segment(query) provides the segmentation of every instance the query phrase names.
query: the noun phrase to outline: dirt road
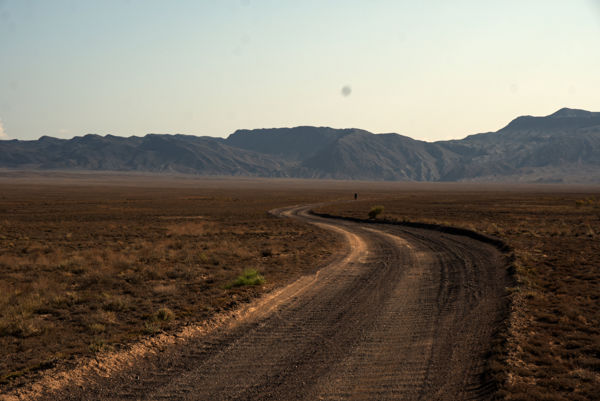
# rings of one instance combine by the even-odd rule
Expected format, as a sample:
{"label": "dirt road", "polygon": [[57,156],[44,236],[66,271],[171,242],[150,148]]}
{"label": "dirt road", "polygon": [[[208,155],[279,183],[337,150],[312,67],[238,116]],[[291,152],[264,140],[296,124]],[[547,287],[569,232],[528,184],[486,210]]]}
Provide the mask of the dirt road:
{"label": "dirt road", "polygon": [[341,252],[338,259],[312,276],[307,276],[255,302],[229,321],[161,347],[160,352],[140,354],[123,367],[107,376],[96,374],[81,378],[56,393],[46,392],[41,399],[96,399],[291,400],[337,400],[341,399],[364,400],[412,399],[436,400],[489,399],[494,387],[482,379],[492,334],[505,311],[504,289],[508,284],[503,256],[492,246],[468,238],[427,230],[388,225],[363,224],[322,218],[310,215],[306,206],[275,211],[280,215],[304,220],[338,232],[347,238],[347,252]]}

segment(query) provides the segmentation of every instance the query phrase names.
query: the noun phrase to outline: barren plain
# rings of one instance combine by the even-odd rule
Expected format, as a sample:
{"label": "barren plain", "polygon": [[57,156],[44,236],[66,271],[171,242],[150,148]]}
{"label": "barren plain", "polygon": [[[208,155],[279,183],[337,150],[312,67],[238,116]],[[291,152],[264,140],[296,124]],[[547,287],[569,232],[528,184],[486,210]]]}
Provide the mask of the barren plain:
{"label": "barren plain", "polygon": [[[112,375],[98,375],[98,369],[57,391],[64,398],[116,398],[106,389],[120,390],[119,398],[168,398],[203,399],[194,384],[201,377],[216,386],[222,399],[301,398],[316,396],[334,399],[417,398],[437,393],[436,399],[452,394],[459,398],[550,399],[594,399],[599,382],[600,344],[598,328],[598,189],[592,187],[382,183],[289,180],[219,179],[134,175],[4,173],[0,176],[0,300],[1,392],[24,398],[44,395],[37,383],[50,383],[49,376],[66,378],[78,368],[107,360],[106,356],[130,353],[140,343],[153,350],[144,369],[127,377],[126,369]],[[268,214],[271,209],[333,201],[316,208],[321,213],[363,219],[374,205],[384,205],[384,214],[375,222],[312,223]],[[376,270],[361,270],[362,263],[341,265],[353,243],[339,229],[361,232],[369,246],[395,254],[396,262],[375,261],[365,264]],[[190,336],[182,335],[221,316],[233,316],[236,329],[188,348]],[[333,266],[341,276],[332,281],[313,280],[280,310],[268,301],[320,274]],[[407,301],[433,294],[406,283],[426,278],[438,277],[441,290],[427,305],[430,314]],[[439,225],[458,227],[499,239],[508,246],[501,251],[471,237],[440,231]],[[234,368],[262,361],[266,355],[272,363],[253,365],[260,378],[228,376]],[[457,355],[480,363],[442,388],[438,377],[452,377],[456,366],[468,366]],[[416,254],[436,248],[443,262],[422,263],[407,251],[409,244]],[[484,334],[473,352],[456,353],[469,338],[469,327]],[[456,250],[466,240],[472,252],[482,246],[488,256],[471,258]],[[469,308],[439,308],[441,299],[458,300]],[[255,269],[261,280],[246,286],[240,276]],[[270,335],[286,333],[304,333],[284,341],[267,340]],[[190,379],[177,387],[165,372],[170,367],[177,376]],[[398,327],[373,314],[373,307],[398,321]],[[387,382],[378,382],[372,372],[383,366]],[[391,332],[404,350],[388,347]],[[453,244],[453,258],[440,244],[441,239]],[[429,374],[406,362],[421,360]],[[462,316],[463,332],[450,323]],[[220,371],[224,372],[220,382],[206,373]],[[339,297],[348,298],[348,305],[340,305]],[[436,350],[427,355],[415,349]],[[359,192],[359,200],[351,201],[354,192]],[[72,383],[87,383],[83,390]],[[432,224],[415,227],[411,222]]]}

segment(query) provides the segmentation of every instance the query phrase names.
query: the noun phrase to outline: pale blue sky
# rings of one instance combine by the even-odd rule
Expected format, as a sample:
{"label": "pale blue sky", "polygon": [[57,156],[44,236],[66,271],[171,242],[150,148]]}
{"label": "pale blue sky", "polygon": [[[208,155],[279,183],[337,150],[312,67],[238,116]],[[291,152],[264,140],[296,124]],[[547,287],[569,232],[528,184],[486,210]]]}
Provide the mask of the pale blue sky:
{"label": "pale blue sky", "polygon": [[[0,0],[0,137],[32,140],[44,135],[68,138],[89,133],[129,136],[150,133],[177,133],[225,137],[236,129],[306,125],[361,128],[377,133],[394,132],[425,140],[461,138],[473,133],[497,130],[519,114],[547,115],[564,106],[600,111],[600,0],[438,1],[216,0],[212,1]],[[342,96],[344,85],[352,88],[350,95]]]}

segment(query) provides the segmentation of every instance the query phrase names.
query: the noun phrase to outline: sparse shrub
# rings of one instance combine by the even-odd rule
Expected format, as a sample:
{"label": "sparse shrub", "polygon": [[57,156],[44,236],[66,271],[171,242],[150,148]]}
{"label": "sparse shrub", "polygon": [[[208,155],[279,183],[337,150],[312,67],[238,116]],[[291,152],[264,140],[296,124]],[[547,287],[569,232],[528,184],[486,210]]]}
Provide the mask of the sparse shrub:
{"label": "sparse shrub", "polygon": [[68,259],[62,260],[58,263],[57,268],[63,271],[68,271],[76,275],[80,275],[86,272],[87,270],[84,259],[80,257],[69,257]]}
{"label": "sparse shrub", "polygon": [[62,294],[56,295],[50,300],[51,306],[57,308],[67,308],[72,306],[81,302],[81,300],[78,294],[74,292],[68,291]]}
{"label": "sparse shrub", "polygon": [[378,205],[372,207],[368,214],[369,219],[376,219],[378,215],[379,215],[384,212],[384,207],[380,205]]}
{"label": "sparse shrub", "polygon": [[98,323],[93,323],[88,326],[91,332],[96,333],[96,334],[104,332],[106,328],[104,324]]}
{"label": "sparse shrub", "polygon": [[265,278],[254,269],[246,269],[243,274],[237,277],[236,280],[226,286],[225,288],[231,288],[245,286],[252,286],[264,284],[266,282]]}
{"label": "sparse shrub", "polygon": [[97,353],[106,350],[111,350],[112,346],[111,345],[106,343],[103,339],[99,338],[95,338],[88,346],[89,350],[93,353]]}
{"label": "sparse shrub", "polygon": [[103,309],[107,311],[113,311],[115,312],[122,311],[128,308],[128,304],[124,298],[122,297],[114,297],[109,295],[105,295],[107,299],[105,301],[102,306]]}
{"label": "sparse shrub", "polygon": [[14,316],[9,320],[3,321],[0,325],[0,337],[5,336],[11,336],[19,338],[26,338],[42,334],[43,330],[41,323],[38,319],[29,318],[21,316]]}
{"label": "sparse shrub", "polygon": [[160,332],[160,325],[158,322],[152,321],[147,321],[145,322],[144,323],[144,331],[143,329],[144,334],[148,334],[151,335]]}
{"label": "sparse shrub", "polygon": [[25,338],[39,335],[43,333],[44,329],[44,324],[43,320],[35,316],[44,305],[45,301],[38,293],[30,294],[22,297],[18,297],[16,292],[10,296],[2,297],[0,304],[2,308],[0,311],[0,337],[7,336],[11,336],[19,338]]}
{"label": "sparse shrub", "polygon": [[174,284],[158,284],[152,288],[152,292],[155,294],[160,295],[171,295],[176,293],[177,291],[177,286]]}
{"label": "sparse shrub", "polygon": [[594,230],[589,223],[587,223],[584,228],[585,228],[586,234],[587,236],[591,238],[595,237],[596,234]]}
{"label": "sparse shrub", "polygon": [[158,320],[163,321],[169,321],[173,319],[174,317],[174,313],[169,308],[163,307],[158,310],[156,316]]}

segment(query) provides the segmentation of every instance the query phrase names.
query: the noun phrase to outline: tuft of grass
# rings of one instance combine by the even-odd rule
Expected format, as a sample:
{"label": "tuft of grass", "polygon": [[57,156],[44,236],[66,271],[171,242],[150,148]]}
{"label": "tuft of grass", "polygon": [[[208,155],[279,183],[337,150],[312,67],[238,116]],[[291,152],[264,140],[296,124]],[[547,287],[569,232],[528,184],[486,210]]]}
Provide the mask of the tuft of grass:
{"label": "tuft of grass", "polygon": [[160,321],[169,321],[173,320],[174,316],[174,315],[173,311],[168,308],[164,307],[158,310],[156,314],[156,318]]}
{"label": "tuft of grass", "polygon": [[44,324],[43,320],[36,316],[40,309],[46,301],[37,293],[27,295],[23,295],[19,292],[13,292],[11,295],[8,290],[0,299],[0,337],[11,336],[17,338],[26,338],[41,335],[44,330]]}
{"label": "tuft of grass", "polygon": [[266,282],[265,278],[255,269],[245,269],[243,274],[239,276],[232,282],[225,286],[225,288],[232,288],[244,286],[252,286],[261,285]]}
{"label": "tuft of grass", "polygon": [[165,323],[173,320],[175,316],[174,312],[170,309],[166,307],[162,307],[155,313],[149,316],[144,323],[144,329],[141,331],[145,334],[153,335],[162,331],[163,327],[163,323]]}
{"label": "tuft of grass", "polygon": [[112,345],[108,344],[104,339],[95,337],[89,345],[88,347],[89,351],[95,354],[104,351],[109,351],[113,349]]}
{"label": "tuft of grass", "polygon": [[92,332],[97,334],[102,333],[106,330],[106,326],[104,324],[98,323],[93,323],[89,325],[88,326],[89,330]]}
{"label": "tuft of grass", "polygon": [[105,299],[102,308],[106,311],[110,311],[117,312],[125,310],[129,308],[129,304],[126,298],[104,293],[104,297]]}
{"label": "tuft of grass", "polygon": [[12,336],[16,338],[26,338],[41,335],[45,329],[39,319],[31,318],[23,316],[14,316],[9,319],[0,323],[0,337],[5,336]]}
{"label": "tuft of grass", "polygon": [[143,333],[145,334],[152,335],[160,332],[161,328],[160,323],[153,321],[148,321],[144,322],[144,328]]}

